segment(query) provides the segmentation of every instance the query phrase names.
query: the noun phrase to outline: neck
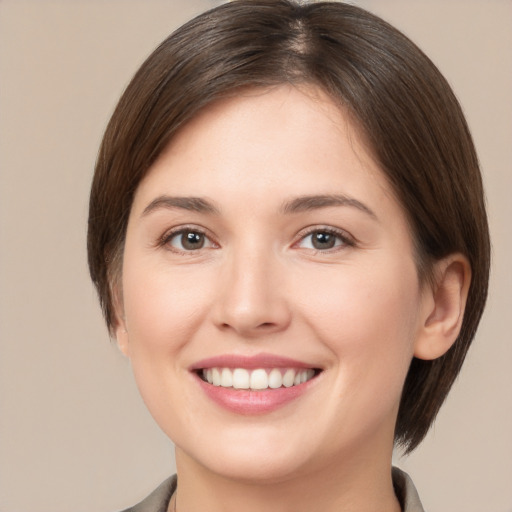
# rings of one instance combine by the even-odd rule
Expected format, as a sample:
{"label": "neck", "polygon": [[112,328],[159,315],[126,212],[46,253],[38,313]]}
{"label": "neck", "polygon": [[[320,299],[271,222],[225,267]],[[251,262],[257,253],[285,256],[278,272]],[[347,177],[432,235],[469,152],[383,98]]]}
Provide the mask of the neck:
{"label": "neck", "polygon": [[176,512],[240,512],[260,512],[265,509],[274,512],[309,512],[320,509],[324,512],[366,512],[378,510],[382,512],[400,512],[400,506],[394,493],[391,475],[391,454],[385,463],[378,463],[381,458],[377,456],[355,459],[351,457],[345,458],[343,464],[335,464],[324,466],[321,471],[314,467],[292,478],[269,482],[257,482],[231,478],[212,472],[192,459],[177,447],[176,454],[178,473],[178,487]]}

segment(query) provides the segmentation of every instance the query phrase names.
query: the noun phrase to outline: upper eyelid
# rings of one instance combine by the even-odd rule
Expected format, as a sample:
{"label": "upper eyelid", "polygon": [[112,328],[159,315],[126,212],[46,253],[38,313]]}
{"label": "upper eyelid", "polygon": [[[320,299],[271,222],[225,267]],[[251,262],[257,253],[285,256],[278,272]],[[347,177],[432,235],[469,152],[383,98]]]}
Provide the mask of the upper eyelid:
{"label": "upper eyelid", "polygon": [[175,236],[188,231],[191,232],[195,232],[199,233],[203,235],[207,238],[214,244],[218,245],[218,243],[213,235],[206,228],[196,225],[180,225],[167,230],[159,237],[158,241],[158,245],[164,245]]}
{"label": "upper eyelid", "polygon": [[[292,246],[314,233],[323,231],[331,233],[339,237],[345,241],[355,245],[357,242],[356,238],[344,229],[328,225],[317,225],[319,224],[305,227],[298,231],[294,238]],[[214,244],[218,246],[220,245],[216,238],[208,228],[195,224],[187,224],[176,226],[165,231],[159,238],[156,245],[164,245],[175,236],[187,231],[200,233],[209,239]]]}
{"label": "upper eyelid", "polygon": [[310,226],[299,231],[296,236],[299,241],[306,237],[312,234],[312,233],[325,231],[339,236],[341,238],[347,239],[355,243],[357,239],[347,231],[343,229],[327,225],[313,225],[315,226]]}

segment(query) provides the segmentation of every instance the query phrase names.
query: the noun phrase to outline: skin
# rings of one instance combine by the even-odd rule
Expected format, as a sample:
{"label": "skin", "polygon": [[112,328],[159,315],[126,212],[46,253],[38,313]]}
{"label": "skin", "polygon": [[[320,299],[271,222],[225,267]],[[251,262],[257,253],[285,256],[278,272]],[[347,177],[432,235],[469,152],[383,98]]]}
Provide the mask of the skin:
{"label": "skin", "polygon": [[[414,260],[413,242],[405,214],[349,118],[318,89],[282,86],[267,90],[250,90],[206,108],[177,134],[138,187],[128,222],[116,332],[120,348],[130,359],[140,392],[155,420],[175,444],[179,482],[177,508],[189,512],[202,510],[345,511],[399,511],[390,473],[394,429],[402,387],[412,356],[434,359],[446,351],[458,334],[470,275],[468,263],[458,254],[437,263],[438,287],[421,286]],[[298,359],[323,370],[301,397],[272,412],[260,415],[244,415],[225,410],[207,397],[188,368],[201,359],[226,354],[253,355],[263,352]],[[351,199],[341,204],[283,212],[283,205],[304,196],[334,194]],[[217,212],[165,206],[154,201],[163,196],[200,198],[211,203]],[[203,248],[184,249],[181,236],[169,232],[184,229],[205,234]],[[337,230],[333,249],[314,248],[310,231]]]}

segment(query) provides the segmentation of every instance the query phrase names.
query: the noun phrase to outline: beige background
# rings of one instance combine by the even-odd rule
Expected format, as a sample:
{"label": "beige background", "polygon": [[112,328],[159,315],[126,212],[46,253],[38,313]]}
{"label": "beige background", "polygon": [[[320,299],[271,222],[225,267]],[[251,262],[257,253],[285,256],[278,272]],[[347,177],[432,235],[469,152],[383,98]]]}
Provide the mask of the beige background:
{"label": "beige background", "polygon": [[[133,383],[128,364],[108,339],[88,276],[85,257],[85,237],[88,188],[100,136],[120,92],[143,59],[175,26],[214,2],[205,0],[0,0],[0,338],[0,512],[110,512],[132,504],[173,471],[172,447],[148,416]],[[494,247],[494,268],[489,306],[465,368],[428,439],[409,459],[396,461],[413,475],[425,505],[432,512],[512,512],[512,347],[509,323],[512,310],[512,283],[510,267],[512,256],[512,29],[512,3],[508,0],[367,0],[356,2],[383,16],[410,35],[435,61],[453,85],[465,109],[477,145],[485,177]]]}

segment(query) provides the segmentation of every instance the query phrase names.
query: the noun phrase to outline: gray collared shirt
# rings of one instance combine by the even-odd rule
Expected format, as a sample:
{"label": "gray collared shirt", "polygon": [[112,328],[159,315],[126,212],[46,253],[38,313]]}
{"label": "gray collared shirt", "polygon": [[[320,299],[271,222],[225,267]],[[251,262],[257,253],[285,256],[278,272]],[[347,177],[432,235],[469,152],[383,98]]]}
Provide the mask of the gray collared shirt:
{"label": "gray collared shirt", "polygon": [[425,512],[414,484],[408,474],[396,467],[393,467],[392,471],[393,483],[396,494],[402,507],[402,512]]}
{"label": "gray collared shirt", "polygon": [[[169,502],[176,489],[177,481],[176,474],[165,481],[143,501],[132,507],[122,512],[167,512]],[[401,504],[403,512],[425,512],[420,501],[417,491],[411,479],[406,473],[395,467],[394,466],[392,473],[395,492]]]}

